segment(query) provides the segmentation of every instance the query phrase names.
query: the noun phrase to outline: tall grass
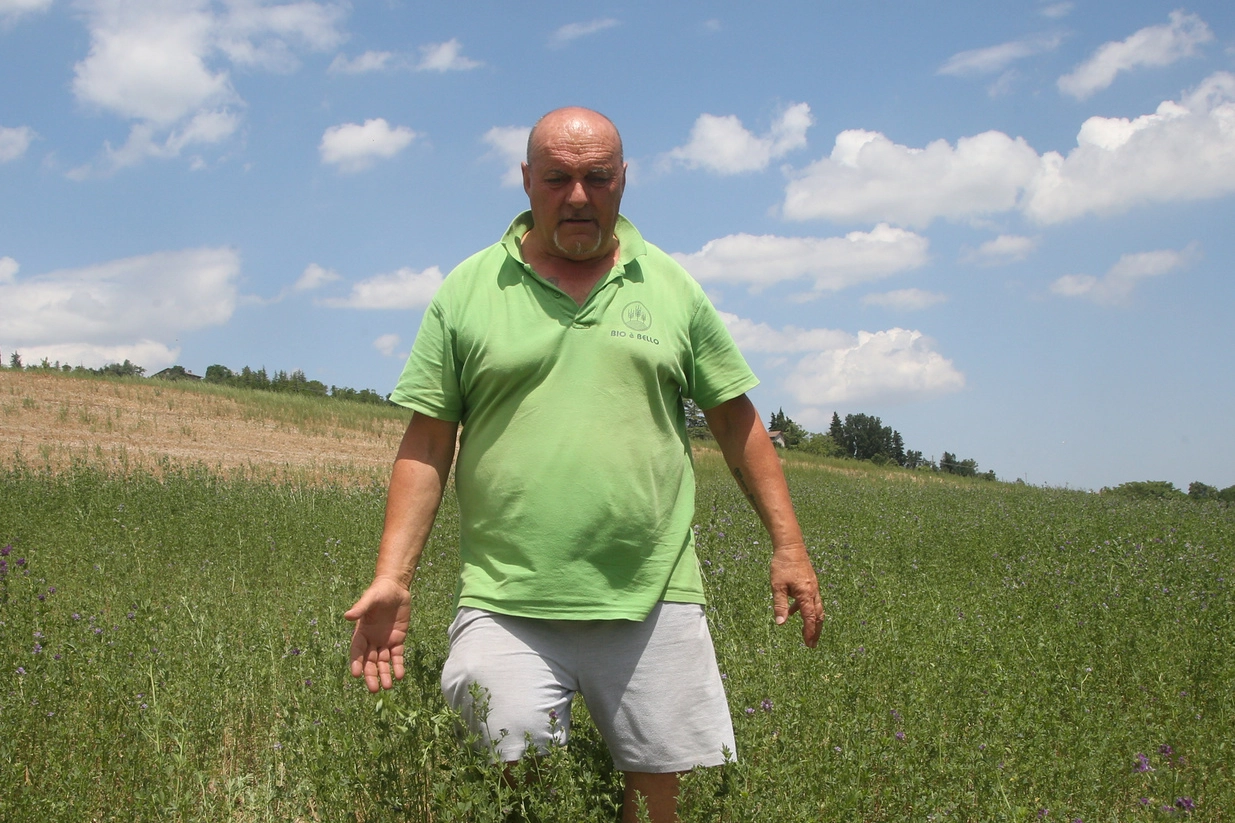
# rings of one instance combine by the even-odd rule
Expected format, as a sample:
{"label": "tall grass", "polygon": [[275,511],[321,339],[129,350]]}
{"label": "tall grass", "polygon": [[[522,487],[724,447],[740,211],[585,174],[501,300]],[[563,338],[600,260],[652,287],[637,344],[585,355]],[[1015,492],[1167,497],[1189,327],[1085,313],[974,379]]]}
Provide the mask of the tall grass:
{"label": "tall grass", "polygon": [[[907,482],[895,472],[842,473],[825,466],[791,463],[788,477],[824,590],[828,618],[818,650],[806,650],[795,627],[773,627],[766,583],[767,540],[717,458],[700,457],[697,536],[710,601],[709,617],[735,720],[738,761],[684,779],[683,818],[688,821],[1229,820],[1235,807],[1235,594],[1235,514],[1217,505],[1119,501],[1082,493],[982,482]],[[540,777],[509,787],[483,757],[460,745],[437,688],[456,571],[457,508],[448,494],[416,581],[409,676],[393,693],[372,697],[345,672],[350,626],[340,618],[370,577],[384,498],[380,482],[325,486],[179,467],[116,476],[82,464],[58,475],[21,466],[0,472],[0,546],[9,546],[0,580],[0,820],[573,820],[613,820],[621,788],[585,710],[569,749],[524,767]]]}

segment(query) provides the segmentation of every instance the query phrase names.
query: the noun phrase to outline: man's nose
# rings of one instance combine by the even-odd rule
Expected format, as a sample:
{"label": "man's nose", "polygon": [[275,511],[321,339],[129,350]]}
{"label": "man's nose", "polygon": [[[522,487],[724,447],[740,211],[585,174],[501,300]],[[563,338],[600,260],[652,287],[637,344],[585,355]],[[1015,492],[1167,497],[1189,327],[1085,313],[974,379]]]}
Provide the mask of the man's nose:
{"label": "man's nose", "polygon": [[578,208],[585,206],[588,201],[587,194],[583,182],[579,181],[572,184],[568,197],[568,203],[572,206]]}

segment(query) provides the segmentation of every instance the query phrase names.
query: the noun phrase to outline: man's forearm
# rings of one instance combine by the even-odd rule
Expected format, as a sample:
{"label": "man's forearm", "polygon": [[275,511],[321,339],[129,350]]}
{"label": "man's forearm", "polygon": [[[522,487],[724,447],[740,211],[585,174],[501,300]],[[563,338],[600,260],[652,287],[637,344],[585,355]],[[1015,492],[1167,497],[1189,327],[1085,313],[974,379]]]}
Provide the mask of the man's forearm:
{"label": "man's forearm", "polygon": [[780,461],[754,406],[747,396],[743,395],[704,412],[711,430],[737,483],[757,513],[772,539],[773,549],[803,546],[803,538],[792,505]]}
{"label": "man's forearm", "polygon": [[430,532],[445,489],[454,455],[457,424],[416,413],[410,423],[401,443],[392,472],[387,499],[383,532],[379,548],[375,577],[396,579],[404,587],[409,585]]}

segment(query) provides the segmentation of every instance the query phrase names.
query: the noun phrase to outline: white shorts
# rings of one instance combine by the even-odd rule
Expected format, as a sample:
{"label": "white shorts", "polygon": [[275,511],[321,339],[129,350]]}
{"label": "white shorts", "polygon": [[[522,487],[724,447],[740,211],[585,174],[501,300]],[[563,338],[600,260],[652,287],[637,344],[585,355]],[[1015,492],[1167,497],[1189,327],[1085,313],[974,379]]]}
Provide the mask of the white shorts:
{"label": "white shorts", "polygon": [[[516,617],[461,607],[450,628],[450,651],[442,672],[442,689],[447,700],[503,761],[517,761],[527,749],[527,734],[542,753],[552,744],[565,744],[569,734],[571,701],[576,692],[582,695],[618,770],[657,773],[676,772],[724,763],[726,749],[736,759],[733,728],[703,608],[699,604],[659,603],[642,622],[623,620],[564,621]],[[487,695],[487,718],[482,725],[470,694],[473,682]]]}

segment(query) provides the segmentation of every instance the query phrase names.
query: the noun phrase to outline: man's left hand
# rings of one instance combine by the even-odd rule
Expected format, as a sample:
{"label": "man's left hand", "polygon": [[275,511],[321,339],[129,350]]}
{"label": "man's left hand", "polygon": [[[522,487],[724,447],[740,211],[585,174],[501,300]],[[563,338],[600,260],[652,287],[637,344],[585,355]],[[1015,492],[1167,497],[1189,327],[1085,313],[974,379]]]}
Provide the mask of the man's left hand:
{"label": "man's left hand", "polygon": [[775,547],[771,563],[771,582],[774,616],[777,625],[782,625],[795,612],[800,613],[803,620],[802,632],[803,640],[808,647],[815,648],[821,633],[824,615],[817,577],[805,546],[799,545]]}

